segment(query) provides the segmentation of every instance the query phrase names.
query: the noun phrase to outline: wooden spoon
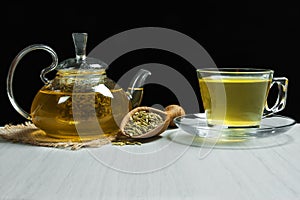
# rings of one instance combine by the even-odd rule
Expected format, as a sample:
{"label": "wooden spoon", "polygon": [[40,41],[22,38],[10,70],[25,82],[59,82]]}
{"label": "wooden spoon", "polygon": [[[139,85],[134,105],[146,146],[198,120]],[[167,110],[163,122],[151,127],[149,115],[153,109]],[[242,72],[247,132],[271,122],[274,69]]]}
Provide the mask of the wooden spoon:
{"label": "wooden spoon", "polygon": [[[129,112],[123,119],[120,125],[121,133],[126,136],[132,138],[148,138],[156,136],[160,134],[166,130],[169,126],[175,126],[174,122],[173,124],[173,119],[178,116],[184,115],[185,113],[184,109],[181,107],[177,105],[170,105],[165,108],[165,111],[160,110],[155,108],[145,106],[139,107],[137,107]],[[154,128],[147,132],[139,135],[129,135],[124,129],[130,118],[132,116],[137,112],[141,111],[143,111],[141,110],[155,113],[161,116],[164,122],[160,124]]]}

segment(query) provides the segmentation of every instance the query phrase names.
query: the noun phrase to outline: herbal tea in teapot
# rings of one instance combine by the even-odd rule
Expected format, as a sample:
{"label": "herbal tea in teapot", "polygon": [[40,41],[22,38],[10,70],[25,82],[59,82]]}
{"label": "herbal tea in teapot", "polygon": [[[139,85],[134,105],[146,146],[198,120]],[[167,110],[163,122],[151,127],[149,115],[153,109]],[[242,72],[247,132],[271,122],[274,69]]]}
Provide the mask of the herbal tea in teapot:
{"label": "herbal tea in teapot", "polygon": [[[81,88],[80,91],[73,90],[74,84],[70,83],[66,85],[60,83],[58,86],[60,89],[53,90],[54,84],[52,84],[52,88],[49,89],[49,86],[43,87],[38,93],[34,99],[31,109],[32,120],[35,125],[46,131],[48,135],[64,137],[77,136],[76,124],[80,129],[79,134],[81,136],[97,136],[101,132],[107,134],[116,133],[119,129],[119,125],[123,117],[131,108],[130,102],[125,93],[121,88],[108,90],[109,95],[105,94],[101,89],[98,91],[90,91],[90,89],[85,88]],[[67,76],[58,77],[56,81],[64,82],[62,80],[70,81],[74,78]],[[99,84],[96,77],[94,85]],[[78,81],[77,77],[73,81]]]}
{"label": "herbal tea in teapot", "polygon": [[[80,33],[74,33],[73,36],[76,53],[76,58],[66,60],[57,65],[57,57],[55,53],[50,47],[43,45],[33,45],[25,49],[19,53],[15,60],[19,61],[27,52],[36,49],[42,49],[47,51],[52,54],[53,61],[52,65],[41,72],[41,77],[45,84],[38,92],[33,101],[31,108],[31,113],[29,114],[22,110],[15,101],[13,97],[12,85],[13,73],[18,62],[14,61],[11,66],[7,81],[10,100],[15,109],[22,115],[33,122],[36,126],[45,131],[47,135],[57,138],[63,138],[73,140],[88,140],[101,137],[106,135],[115,134],[120,130],[119,125],[124,116],[134,107],[139,106],[143,93],[143,86],[145,79],[151,73],[143,69],[138,72],[132,80],[130,86],[126,92],[117,84],[106,76],[107,65],[99,60],[85,56],[85,50],[87,35]],[[55,69],[58,71],[54,79],[49,81],[45,78],[45,74]]]}

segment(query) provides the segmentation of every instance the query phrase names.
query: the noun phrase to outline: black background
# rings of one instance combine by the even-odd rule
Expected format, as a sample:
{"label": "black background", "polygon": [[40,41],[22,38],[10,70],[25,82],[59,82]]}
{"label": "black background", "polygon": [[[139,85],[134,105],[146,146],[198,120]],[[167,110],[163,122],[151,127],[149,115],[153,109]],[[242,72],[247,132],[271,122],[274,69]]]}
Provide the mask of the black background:
{"label": "black background", "polygon": [[[299,67],[300,21],[300,7],[289,2],[269,3],[261,3],[247,2],[236,4],[205,2],[199,2],[199,5],[186,5],[175,3],[164,5],[160,3],[146,2],[142,2],[131,5],[116,3],[108,5],[98,1],[99,5],[86,2],[64,6],[47,2],[30,5],[26,2],[15,2],[1,7],[1,33],[0,54],[1,62],[0,73],[1,105],[0,126],[10,123],[22,123],[25,119],[17,113],[11,105],[6,94],[6,79],[9,67],[11,62],[20,50],[32,44],[40,43],[48,45],[56,51],[60,61],[74,57],[74,48],[71,35],[74,32],[88,32],[88,52],[104,40],[123,31],[140,27],[162,27],[172,29],[187,35],[201,44],[210,55],[218,67],[249,67],[270,68],[275,70],[275,76],[286,76],[289,80],[287,106],[280,114],[292,117],[300,122],[299,104],[300,98],[298,86],[300,85]],[[42,52],[35,52],[26,56],[20,63],[15,73],[14,91],[17,101],[23,109],[29,111],[34,96],[43,85],[39,77],[39,72],[51,62],[51,57]],[[173,67],[189,78],[194,89],[198,90],[197,80],[192,66],[181,58],[168,52],[153,50],[142,50],[129,53],[120,57],[110,67],[108,73],[112,79],[117,80],[126,70],[144,63],[154,62],[161,63]],[[176,99],[168,89],[155,85],[146,85],[145,92],[144,105],[160,104],[165,105],[176,103]]]}

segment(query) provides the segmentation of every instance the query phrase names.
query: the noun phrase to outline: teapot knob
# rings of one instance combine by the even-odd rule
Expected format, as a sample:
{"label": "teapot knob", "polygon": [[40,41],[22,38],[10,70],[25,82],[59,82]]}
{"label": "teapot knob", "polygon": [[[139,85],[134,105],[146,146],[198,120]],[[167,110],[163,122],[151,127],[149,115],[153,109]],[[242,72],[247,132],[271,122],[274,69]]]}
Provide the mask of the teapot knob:
{"label": "teapot knob", "polygon": [[86,56],[86,51],[87,37],[87,33],[73,33],[72,35],[75,48],[76,58],[78,60],[85,60]]}

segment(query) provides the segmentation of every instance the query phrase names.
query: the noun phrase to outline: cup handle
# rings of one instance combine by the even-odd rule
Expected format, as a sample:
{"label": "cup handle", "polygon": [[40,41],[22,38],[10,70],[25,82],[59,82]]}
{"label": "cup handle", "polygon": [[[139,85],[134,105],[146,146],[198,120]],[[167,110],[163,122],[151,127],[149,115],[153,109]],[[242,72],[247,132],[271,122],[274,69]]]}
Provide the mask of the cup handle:
{"label": "cup handle", "polygon": [[277,99],[274,105],[270,108],[267,102],[266,103],[265,109],[264,111],[263,118],[264,118],[279,112],[283,110],[285,108],[286,104],[287,95],[288,83],[288,79],[284,77],[276,77],[274,78],[273,79],[270,88],[275,84],[278,86],[278,92]]}

